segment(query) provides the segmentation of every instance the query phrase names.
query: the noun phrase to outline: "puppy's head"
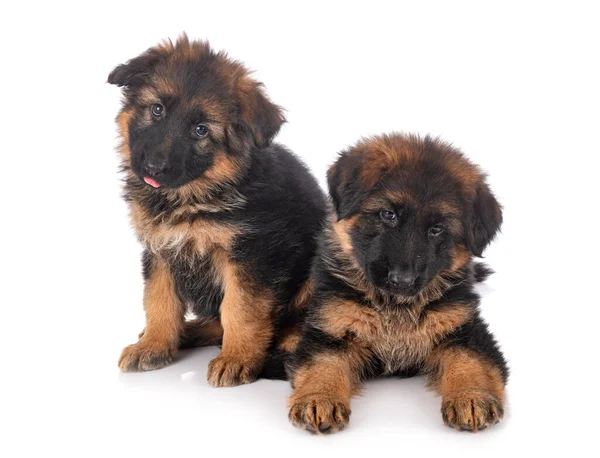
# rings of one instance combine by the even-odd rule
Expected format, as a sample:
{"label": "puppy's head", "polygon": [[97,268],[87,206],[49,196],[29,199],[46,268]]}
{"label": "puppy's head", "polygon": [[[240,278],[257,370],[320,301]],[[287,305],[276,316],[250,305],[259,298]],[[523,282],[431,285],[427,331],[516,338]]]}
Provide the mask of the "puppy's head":
{"label": "puppy's head", "polygon": [[437,277],[445,273],[459,270],[473,256],[479,256],[495,236],[502,222],[501,208],[485,182],[485,175],[456,149],[439,140],[394,134],[364,140],[342,153],[337,161],[328,171],[329,190],[338,218],[335,228],[342,241],[342,247],[354,256],[370,283],[380,289],[392,294],[409,297],[419,294]]}
{"label": "puppy's head", "polygon": [[254,149],[268,146],[284,121],[281,109],[269,101],[259,83],[250,78],[248,70],[241,64],[228,58],[226,54],[213,52],[207,42],[191,42],[184,36],[174,44],[166,42],[115,68],[108,77],[108,82],[124,88],[124,106],[117,119],[124,142],[122,153],[126,163],[138,178],[153,187],[177,188],[199,178],[218,180],[233,179],[244,156]]}

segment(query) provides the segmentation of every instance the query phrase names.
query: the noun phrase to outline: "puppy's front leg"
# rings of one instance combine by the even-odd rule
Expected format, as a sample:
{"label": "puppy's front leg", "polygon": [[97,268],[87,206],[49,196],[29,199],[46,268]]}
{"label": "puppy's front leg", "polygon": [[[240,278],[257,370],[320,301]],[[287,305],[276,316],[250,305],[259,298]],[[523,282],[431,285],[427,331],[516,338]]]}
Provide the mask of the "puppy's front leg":
{"label": "puppy's front leg", "polygon": [[224,296],[220,309],[220,315],[223,332],[222,350],[220,354],[208,364],[208,382],[215,387],[235,386],[255,381],[262,368],[267,357],[267,351],[273,336],[273,313],[274,301],[272,296],[266,289],[250,283],[244,274],[242,268],[228,260],[221,263],[221,269],[223,276]]}
{"label": "puppy's front leg", "polygon": [[447,425],[460,430],[475,431],[481,430],[496,423],[502,419],[504,411],[504,388],[505,382],[500,369],[482,354],[459,346],[440,348],[433,352],[430,362],[432,369],[430,378],[431,384],[442,396],[442,415],[444,421]]}
{"label": "puppy's front leg", "polygon": [[327,434],[342,430],[348,424],[350,415],[350,398],[360,389],[360,369],[357,365],[356,358],[346,351],[340,352],[333,351],[314,355],[309,360],[293,371],[292,378],[294,392],[289,401],[289,419],[296,426],[314,433]]}
{"label": "puppy's front leg", "polygon": [[144,307],[146,315],[146,326],[137,343],[129,346],[124,349],[119,360],[119,367],[123,372],[134,371],[146,371],[160,368],[170,363],[179,345],[179,341],[184,319],[185,310],[176,292],[174,282],[165,261],[154,255],[146,254],[148,260],[145,274],[146,278],[144,290]]}

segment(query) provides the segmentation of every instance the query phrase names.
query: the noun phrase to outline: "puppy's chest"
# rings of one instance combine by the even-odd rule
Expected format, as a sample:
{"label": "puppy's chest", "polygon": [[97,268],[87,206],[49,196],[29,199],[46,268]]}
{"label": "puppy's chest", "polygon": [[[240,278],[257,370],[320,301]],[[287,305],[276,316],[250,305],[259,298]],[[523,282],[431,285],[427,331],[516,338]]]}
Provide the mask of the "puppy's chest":
{"label": "puppy's chest", "polygon": [[133,206],[131,214],[132,222],[137,235],[142,244],[149,250],[157,254],[167,253],[172,257],[202,257],[211,255],[215,251],[222,250],[229,251],[236,237],[239,233],[239,229],[231,224],[213,219],[203,218],[197,218],[192,221],[176,222],[153,219],[139,207]]}
{"label": "puppy's chest", "polygon": [[422,323],[417,322],[405,311],[386,311],[378,313],[372,324],[371,332],[359,336],[372,352],[382,363],[384,373],[391,374],[401,370],[421,365],[429,355],[433,347],[434,343],[432,336],[427,333]]}
{"label": "puppy's chest", "polygon": [[169,259],[170,270],[175,282],[177,294],[186,305],[188,311],[196,315],[209,318],[218,316],[220,305],[224,296],[223,259],[228,255],[224,252],[216,251],[206,256],[189,254],[185,256],[174,256]]}
{"label": "puppy's chest", "polygon": [[450,304],[442,311],[426,311],[419,316],[406,309],[376,309],[348,303],[336,303],[324,308],[321,317],[321,325],[325,331],[339,338],[347,338],[381,362],[384,373],[390,374],[422,365],[430,354],[434,346],[455,329],[469,319],[471,308],[464,304]]}

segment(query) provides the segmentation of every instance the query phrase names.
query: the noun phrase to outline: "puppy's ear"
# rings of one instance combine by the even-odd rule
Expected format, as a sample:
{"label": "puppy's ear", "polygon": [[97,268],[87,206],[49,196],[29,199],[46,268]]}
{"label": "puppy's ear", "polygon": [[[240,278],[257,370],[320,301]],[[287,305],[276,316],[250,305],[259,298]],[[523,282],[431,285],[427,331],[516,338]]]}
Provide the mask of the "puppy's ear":
{"label": "puppy's ear", "polygon": [[260,148],[268,146],[279,131],[285,120],[282,109],[278,106],[271,102],[262,89],[262,84],[251,80],[246,80],[239,92],[240,118],[238,122],[243,134],[250,136],[255,146]]}
{"label": "puppy's ear", "polygon": [[468,246],[473,255],[480,257],[485,249],[495,237],[499,230],[503,219],[502,212],[502,208],[489,188],[485,183],[480,183],[477,188],[476,194],[468,224],[466,225]]}
{"label": "puppy's ear", "polygon": [[329,169],[327,173],[327,180],[329,192],[339,221],[355,214],[359,210],[362,200],[366,197],[367,191],[362,184],[362,180],[359,178],[361,167],[360,158],[348,152],[343,152],[338,159]]}
{"label": "puppy's ear", "polygon": [[108,83],[116,85],[120,87],[127,86],[138,86],[144,84],[162,55],[158,49],[152,48],[139,56],[130,60],[126,63],[118,66],[108,75]]}

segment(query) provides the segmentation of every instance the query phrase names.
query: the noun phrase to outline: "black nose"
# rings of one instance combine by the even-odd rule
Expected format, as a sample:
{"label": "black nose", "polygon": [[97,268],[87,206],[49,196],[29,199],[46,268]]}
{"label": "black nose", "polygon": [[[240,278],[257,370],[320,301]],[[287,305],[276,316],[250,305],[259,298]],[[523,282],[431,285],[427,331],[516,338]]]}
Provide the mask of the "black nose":
{"label": "black nose", "polygon": [[158,159],[153,159],[146,161],[144,168],[145,172],[150,176],[157,177],[165,173],[168,169],[168,165],[166,159],[162,159],[156,158]]}
{"label": "black nose", "polygon": [[413,286],[418,276],[414,273],[410,271],[407,271],[395,269],[390,271],[388,275],[388,281],[392,286],[397,287],[403,287],[405,288]]}

